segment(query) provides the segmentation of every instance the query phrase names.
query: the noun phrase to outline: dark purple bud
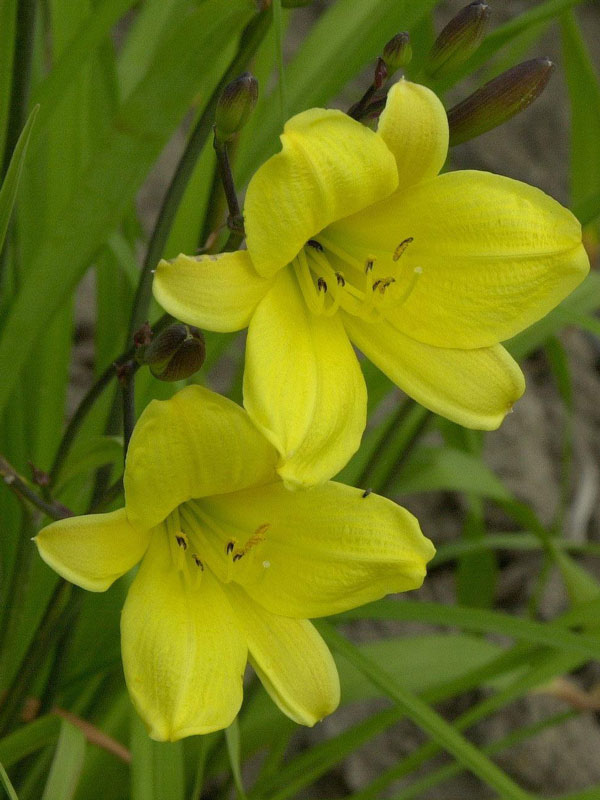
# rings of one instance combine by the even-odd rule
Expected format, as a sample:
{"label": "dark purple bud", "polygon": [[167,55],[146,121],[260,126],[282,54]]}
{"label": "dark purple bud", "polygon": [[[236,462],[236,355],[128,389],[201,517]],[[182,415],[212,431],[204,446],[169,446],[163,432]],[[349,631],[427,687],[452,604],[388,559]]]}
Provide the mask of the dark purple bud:
{"label": "dark purple bud", "polygon": [[200,369],[204,361],[205,355],[205,344],[202,332],[198,328],[180,323],[176,323],[171,325],[156,336],[152,342],[145,348],[143,355],[143,363],[148,365],[153,375],[160,380],[167,381],[175,381],[184,379],[190,376]]}
{"label": "dark purple bud", "polygon": [[425,70],[430,76],[435,77],[449,73],[466,60],[478,47],[482,40],[486,30],[490,14],[489,6],[482,0],[477,0],[464,8],[449,22],[441,32],[434,43],[426,61]]}
{"label": "dark purple bud", "polygon": [[469,140],[499,126],[526,108],[539,96],[546,86],[555,66],[548,58],[538,58],[521,63],[485,84],[471,95],[448,111],[448,119],[450,131],[450,145],[456,145]]}

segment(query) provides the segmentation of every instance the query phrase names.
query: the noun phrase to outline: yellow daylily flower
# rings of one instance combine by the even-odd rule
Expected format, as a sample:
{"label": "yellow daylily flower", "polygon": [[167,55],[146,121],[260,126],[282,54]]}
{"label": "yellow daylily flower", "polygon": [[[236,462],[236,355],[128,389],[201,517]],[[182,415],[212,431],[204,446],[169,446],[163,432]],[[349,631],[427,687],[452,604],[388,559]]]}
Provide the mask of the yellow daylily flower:
{"label": "yellow daylily flower", "polygon": [[546,314],[581,282],[589,268],[578,221],[570,212],[538,189],[508,178],[479,171],[459,171],[438,175],[449,149],[446,110],[429,89],[403,80],[392,87],[375,133],[339,111],[314,109],[296,115],[285,124],[281,151],[261,166],[250,181],[245,202],[246,251],[210,256],[180,257],[159,263],[154,282],[154,296],[167,311],[186,322],[215,331],[233,331],[249,326],[244,381],[244,405],[253,420],[280,453],[278,472],[288,485],[312,485],[333,476],[358,448],[366,417],[365,384],[351,342],[403,390],[427,408],[467,427],[494,430],[524,391],[522,370],[500,344]]}
{"label": "yellow daylily flower", "polygon": [[312,725],[335,709],[339,701],[338,675],[331,654],[308,618],[337,613],[395,592],[420,587],[434,550],[411,513],[384,498],[330,481],[307,492],[289,492],[275,472],[278,454],[238,405],[199,386],[189,386],[167,401],[152,401],[140,417],[130,442],[124,478],[125,508],[109,513],[72,517],[49,524],[35,539],[42,558],[63,577],[90,591],[103,591],[141,560],[141,564],[128,593],[121,620],[122,654],[126,681],[133,702],[153,738],[170,741],[223,728],[231,723],[241,706],[243,673],[248,658],[279,709],[300,724]]}

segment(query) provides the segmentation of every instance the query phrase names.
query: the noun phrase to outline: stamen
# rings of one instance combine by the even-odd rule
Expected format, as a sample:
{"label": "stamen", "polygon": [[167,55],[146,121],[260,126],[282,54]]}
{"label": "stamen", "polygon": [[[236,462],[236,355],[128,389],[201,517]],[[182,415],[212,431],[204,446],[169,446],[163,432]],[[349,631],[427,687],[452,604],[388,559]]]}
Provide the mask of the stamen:
{"label": "stamen", "polygon": [[406,249],[407,249],[408,245],[414,241],[414,237],[408,237],[399,243],[395,249],[393,255],[393,260],[394,262],[398,261]]}
{"label": "stamen", "polygon": [[[323,305],[320,313],[326,316],[331,316],[337,312],[340,304],[339,298],[332,279],[335,275],[326,257],[319,251],[315,251],[309,254],[315,268],[314,272],[317,273],[317,270],[324,272],[326,277],[319,275],[317,279],[317,285]],[[309,269],[311,268],[307,258],[307,265]],[[329,304],[326,299],[325,294],[329,299]],[[339,286],[339,282],[336,277],[336,282]]]}
{"label": "stamen", "polygon": [[305,252],[301,250],[294,262],[296,274],[298,279],[303,296],[310,310],[317,315],[323,313],[325,300],[324,293],[316,288],[313,281]]}
{"label": "stamen", "polygon": [[188,544],[188,539],[185,533],[180,532],[175,536],[178,546],[182,548],[184,551],[187,550]]}
{"label": "stamen", "polygon": [[385,290],[392,284],[396,282],[395,278],[390,276],[386,278],[377,280],[372,287],[373,292],[377,289],[381,295],[385,294]]}
{"label": "stamen", "polygon": [[341,273],[339,272],[335,272],[335,275],[337,283],[341,288],[345,287],[346,283],[345,279]]}
{"label": "stamen", "polygon": [[256,529],[256,530],[248,540],[243,548],[235,552],[233,556],[233,561],[237,562],[257,545],[264,541],[266,537],[266,532],[270,526],[270,523],[264,523]]}
{"label": "stamen", "polygon": [[372,488],[367,488],[362,494],[362,498],[366,498],[371,494],[373,490]]}
{"label": "stamen", "polygon": [[229,555],[233,552],[235,546],[235,542],[233,541],[229,541],[226,546],[226,554]]}
{"label": "stamen", "polygon": [[204,571],[204,567],[203,563],[199,557],[196,553],[192,553],[192,557],[197,567],[202,571]]}
{"label": "stamen", "polygon": [[373,269],[376,258],[372,256],[368,256],[365,265],[365,274],[369,274]]}
{"label": "stamen", "polygon": [[317,240],[313,239],[310,239],[307,241],[307,245],[319,251],[319,252],[323,252],[323,247]]}

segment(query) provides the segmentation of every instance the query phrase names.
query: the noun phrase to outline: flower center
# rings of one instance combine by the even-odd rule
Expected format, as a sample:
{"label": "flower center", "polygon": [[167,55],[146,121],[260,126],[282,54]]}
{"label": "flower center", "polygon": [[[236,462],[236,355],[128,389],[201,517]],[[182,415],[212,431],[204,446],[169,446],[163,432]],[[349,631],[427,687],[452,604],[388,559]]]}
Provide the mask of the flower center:
{"label": "flower center", "polygon": [[183,574],[183,578],[197,584],[206,568],[211,570],[222,583],[243,582],[252,574],[269,568],[271,564],[265,557],[262,546],[265,541],[270,524],[266,521],[254,530],[246,530],[230,523],[221,526],[218,520],[204,509],[201,500],[190,500],[181,505],[171,513],[165,522],[173,566]]}
{"label": "flower center", "polygon": [[401,257],[413,241],[412,236],[400,241],[392,253],[382,253],[380,257],[368,254],[362,259],[351,254],[342,246],[328,238],[326,230],[316,238],[309,240],[292,263],[302,292],[308,307],[314,314],[330,316],[336,313],[339,308],[366,321],[373,322],[380,320],[387,311],[399,308],[411,296],[422,270],[420,266],[411,267],[404,266]]}

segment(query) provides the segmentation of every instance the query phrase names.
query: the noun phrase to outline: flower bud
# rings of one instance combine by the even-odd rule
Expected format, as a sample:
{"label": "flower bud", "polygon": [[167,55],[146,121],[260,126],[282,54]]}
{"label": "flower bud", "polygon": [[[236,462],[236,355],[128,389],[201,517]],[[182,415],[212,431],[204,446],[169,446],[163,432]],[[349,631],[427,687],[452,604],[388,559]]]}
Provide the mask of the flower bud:
{"label": "flower bud", "polygon": [[143,363],[147,364],[155,377],[164,381],[176,381],[189,377],[202,367],[205,356],[205,344],[202,332],[198,328],[180,323],[175,323],[164,329],[143,351]]}
{"label": "flower bud", "polygon": [[385,45],[382,56],[387,68],[389,76],[399,69],[407,65],[412,60],[412,48],[408,32],[401,32],[396,35]]}
{"label": "flower bud", "polygon": [[484,35],[490,15],[490,8],[484,0],[476,0],[461,10],[445,27],[436,39],[428,56],[425,66],[426,72],[433,77],[449,73],[466,60],[478,47]]}
{"label": "flower bud", "polygon": [[471,95],[448,111],[448,119],[450,131],[450,145],[460,144],[499,126],[530,105],[541,93],[549,81],[554,65],[549,59],[538,58],[524,62],[505,72],[481,87]]}
{"label": "flower bud", "polygon": [[218,140],[225,142],[230,140],[244,127],[256,104],[258,97],[258,82],[254,76],[246,72],[226,86],[219,99],[215,114],[215,134]]}

